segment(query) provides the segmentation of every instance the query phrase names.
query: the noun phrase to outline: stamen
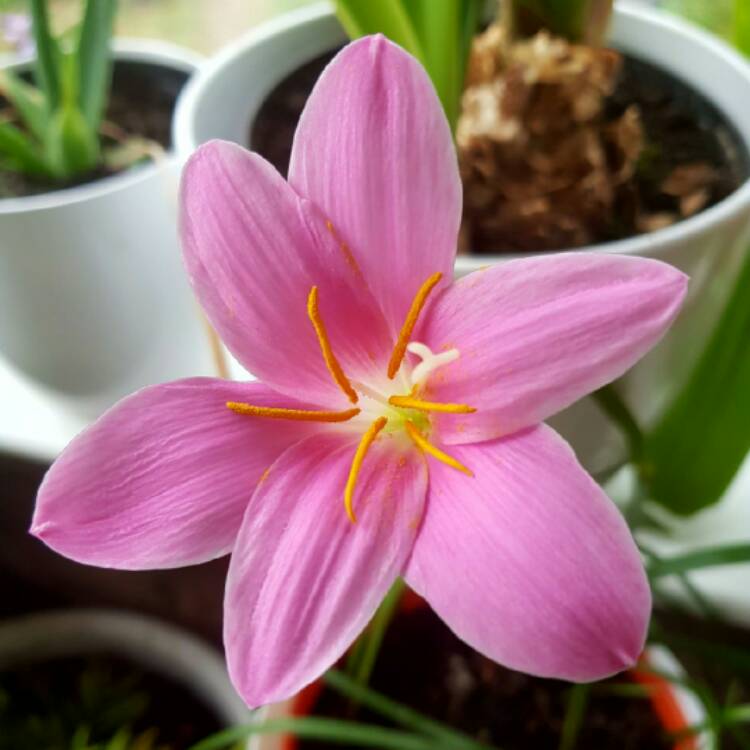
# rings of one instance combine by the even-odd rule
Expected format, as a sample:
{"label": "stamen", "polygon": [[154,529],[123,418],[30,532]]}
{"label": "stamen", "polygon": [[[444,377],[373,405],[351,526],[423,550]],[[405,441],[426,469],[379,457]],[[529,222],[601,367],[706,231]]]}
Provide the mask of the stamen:
{"label": "stamen", "polygon": [[415,296],[409,311],[400,332],[388,365],[388,379],[393,379],[398,371],[404,356],[406,348],[419,315],[425,304],[428,296],[434,287],[438,284],[442,277],[442,273],[438,272],[428,278],[420,288]]}
{"label": "stamen", "polygon": [[367,452],[379,433],[385,426],[387,422],[387,417],[378,417],[371,425],[363,436],[357,448],[350,470],[344,493],[344,502],[347,516],[352,523],[356,523],[356,517],[353,510],[353,496],[358,475]]}
{"label": "stamen", "polygon": [[414,398],[410,395],[393,395],[388,400],[389,404],[397,407],[414,409],[420,411],[459,414],[467,414],[476,412],[477,410],[469,405],[460,404],[425,401]]}
{"label": "stamen", "polygon": [[318,308],[318,288],[314,285],[309,294],[307,306],[308,315],[317,334],[324,360],[334,380],[352,403],[357,403],[358,395],[352,386],[335,356]]}
{"label": "stamen", "polygon": [[406,429],[409,436],[418,448],[445,464],[471,477],[475,476],[472,471],[455,459],[442,451],[428,441],[411,422],[407,421],[405,424]]}
{"label": "stamen", "polygon": [[302,421],[327,422],[335,423],[348,421],[360,413],[360,408],[354,408],[342,411],[320,411],[258,406],[240,402],[226,402],[226,407],[237,414],[277,419],[282,419]]}

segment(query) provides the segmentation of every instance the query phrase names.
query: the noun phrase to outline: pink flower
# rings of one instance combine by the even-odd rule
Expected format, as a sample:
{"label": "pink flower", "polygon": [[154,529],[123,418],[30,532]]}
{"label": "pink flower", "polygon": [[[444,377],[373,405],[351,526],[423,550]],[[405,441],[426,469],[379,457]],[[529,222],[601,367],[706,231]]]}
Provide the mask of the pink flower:
{"label": "pink flower", "polygon": [[212,142],[199,149],[184,169],[181,236],[191,282],[210,319],[236,357],[263,382],[243,383],[197,378],[146,388],[119,403],[70,444],[50,470],[40,490],[32,532],[57,551],[81,562],[133,570],[189,565],[232,552],[225,602],[225,641],[231,677],[248,704],[254,706],[290,696],[333,664],[360,633],[396,577],[403,576],[461,638],[490,657],[517,670],[580,681],[598,679],[632,665],[643,645],[650,607],[649,589],[636,547],[619,512],[577,462],[569,446],[541,421],[622,373],[658,341],[675,316],[685,293],[686,277],[668,265],[638,258],[572,253],[507,262],[451,283],[461,208],[461,189],[451,134],[429,79],[413,58],[379,36],[350,44],[328,68],[310,98],[297,131],[288,184],[260,157],[228,143]]}

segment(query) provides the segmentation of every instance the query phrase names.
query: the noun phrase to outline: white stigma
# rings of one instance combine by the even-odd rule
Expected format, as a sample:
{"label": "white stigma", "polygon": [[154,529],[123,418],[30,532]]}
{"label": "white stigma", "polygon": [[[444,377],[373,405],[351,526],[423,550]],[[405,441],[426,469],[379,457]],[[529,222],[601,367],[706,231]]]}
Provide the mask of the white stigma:
{"label": "white stigma", "polygon": [[434,371],[458,359],[460,355],[458,350],[453,348],[438,354],[433,353],[427,345],[416,341],[410,342],[407,346],[407,351],[420,357],[422,361],[412,370],[410,379],[412,386],[419,386],[423,384]]}

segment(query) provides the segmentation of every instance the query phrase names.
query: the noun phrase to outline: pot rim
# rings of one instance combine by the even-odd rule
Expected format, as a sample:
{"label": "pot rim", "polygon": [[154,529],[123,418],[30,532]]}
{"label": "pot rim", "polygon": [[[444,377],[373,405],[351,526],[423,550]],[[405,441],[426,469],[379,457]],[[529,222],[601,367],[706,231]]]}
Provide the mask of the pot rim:
{"label": "pot rim", "polygon": [[[109,176],[82,185],[31,196],[4,198],[0,199],[0,217],[4,214],[14,214],[54,208],[110,194],[130,187],[153,177],[162,171],[164,163],[151,163],[133,171]],[[114,59],[121,62],[144,62],[151,65],[174,69],[190,76],[200,67],[203,57],[195,52],[171,43],[148,39],[132,38],[117,38],[113,44]],[[18,58],[7,65],[0,65],[0,68],[24,68],[32,58]],[[174,145],[164,161],[169,165],[176,160]],[[176,103],[171,117],[174,122],[177,110]]]}
{"label": "pot rim", "polygon": [[152,617],[123,610],[85,608],[56,610],[19,616],[0,622],[0,668],[17,664],[41,662],[50,659],[90,655],[98,653],[113,654],[129,660],[138,665],[169,677],[186,687],[215,712],[227,726],[246,723],[251,714],[232,686],[220,653],[184,629]]}
{"label": "pot rim", "polygon": [[[329,2],[320,2],[285,13],[258,26],[226,47],[207,62],[181,93],[177,104],[174,121],[174,143],[179,154],[186,158],[198,145],[193,126],[196,111],[200,108],[203,97],[221,79],[225,69],[258,45],[274,40],[283,45],[287,33],[294,28],[316,22],[334,15]],[[713,206],[673,225],[647,234],[575,248],[543,252],[561,252],[570,250],[639,255],[655,255],[672,245],[685,242],[699,234],[710,232],[750,211],[750,176],[735,191]],[[750,64],[736,51],[717,37],[673,15],[652,8],[632,6],[618,2],[615,7],[615,17],[651,25],[664,34],[681,36],[694,46],[704,48],[722,64],[745,81],[750,98]],[[479,269],[497,260],[537,256],[540,252],[510,253],[501,254],[470,254],[457,256],[458,267],[463,272]],[[750,153],[750,132],[718,106],[724,118],[740,133],[746,148]],[[684,80],[717,107],[710,93],[695,86],[688,78]]]}

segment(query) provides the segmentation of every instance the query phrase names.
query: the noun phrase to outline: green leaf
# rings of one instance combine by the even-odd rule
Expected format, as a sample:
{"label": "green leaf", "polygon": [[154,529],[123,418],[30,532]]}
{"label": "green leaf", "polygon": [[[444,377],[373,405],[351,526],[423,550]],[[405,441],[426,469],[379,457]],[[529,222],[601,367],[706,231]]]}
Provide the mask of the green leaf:
{"label": "green leaf", "polygon": [[591,684],[580,684],[572,686],[569,691],[561,733],[560,741],[558,746],[559,750],[575,750],[587,707],[591,688]]}
{"label": "green leaf", "polygon": [[48,114],[46,103],[42,94],[36,87],[28,84],[10,70],[0,70],[0,93],[7,99],[30,132],[41,141],[44,139]]}
{"label": "green leaf", "polygon": [[360,747],[374,747],[386,750],[449,750],[450,746],[438,744],[434,739],[377,726],[347,721],[314,717],[303,717],[271,720],[261,723],[235,727],[220,732],[192,746],[189,750],[218,750],[250,736],[262,734],[292,733],[301,738],[327,741],[328,743],[350,745]]}
{"label": "green leaf", "polygon": [[423,49],[409,16],[400,0],[380,0],[376,2],[362,2],[362,0],[335,0],[335,8],[338,18],[351,38],[355,39],[370,34],[381,33],[415,56],[425,65],[426,61]]}
{"label": "green leaf", "polygon": [[737,276],[735,285],[720,319],[687,383],[658,423],[646,437],[643,458],[649,469],[646,476],[652,499],[677,514],[688,515],[716,503],[726,490],[750,449],[750,295],[750,250]]}
{"label": "green leaf", "polygon": [[111,78],[111,56],[110,43],[117,4],[116,0],[87,0],[86,8],[77,49],[77,65],[80,77],[79,84],[80,107],[91,129],[97,132],[105,109]]}
{"label": "green leaf", "polygon": [[462,71],[464,67],[461,48],[463,23],[461,17],[464,4],[461,0],[404,0],[405,7],[411,8],[410,14],[416,21],[415,25],[424,51],[426,68],[435,86],[452,130],[454,131],[459,112],[460,99],[463,87]]}
{"label": "green leaf", "polygon": [[330,670],[322,677],[329,687],[355,702],[364,706],[399,725],[432,738],[436,741],[453,750],[486,750],[486,746],[440,722],[423,715],[411,708],[358,683],[343,673],[335,670]]}
{"label": "green leaf", "polygon": [[59,179],[67,179],[90,171],[98,164],[100,153],[98,135],[90,129],[80,110],[71,106],[66,106],[55,113],[49,124],[46,143],[47,159]]}
{"label": "green leaf", "polygon": [[60,100],[60,91],[57,66],[59,54],[58,44],[50,33],[47,4],[46,0],[31,0],[31,7],[33,23],[33,30],[36,48],[35,77],[37,84],[44,93],[49,112],[53,111],[58,107]]}
{"label": "green leaf", "polygon": [[393,617],[397,613],[398,606],[406,589],[406,585],[400,577],[394,583],[378,608],[370,623],[358,639],[356,644],[357,648],[352,649],[350,660],[347,664],[347,669],[359,685],[367,685],[373,670],[383,639]]}
{"label": "green leaf", "polygon": [[12,124],[5,122],[0,122],[0,153],[8,163],[7,166],[17,171],[36,176],[49,176],[51,171],[39,147],[25,134]]}
{"label": "green leaf", "polygon": [[649,577],[653,579],[665,576],[681,574],[698,569],[720,566],[746,563],[750,562],[750,544],[738,544],[702,549],[682,555],[667,558],[661,557],[651,562],[647,568]]}
{"label": "green leaf", "polygon": [[630,461],[638,462],[642,453],[644,436],[641,430],[629,408],[618,392],[614,384],[609,384],[592,393],[593,398],[604,412],[619,428],[627,442]]}

